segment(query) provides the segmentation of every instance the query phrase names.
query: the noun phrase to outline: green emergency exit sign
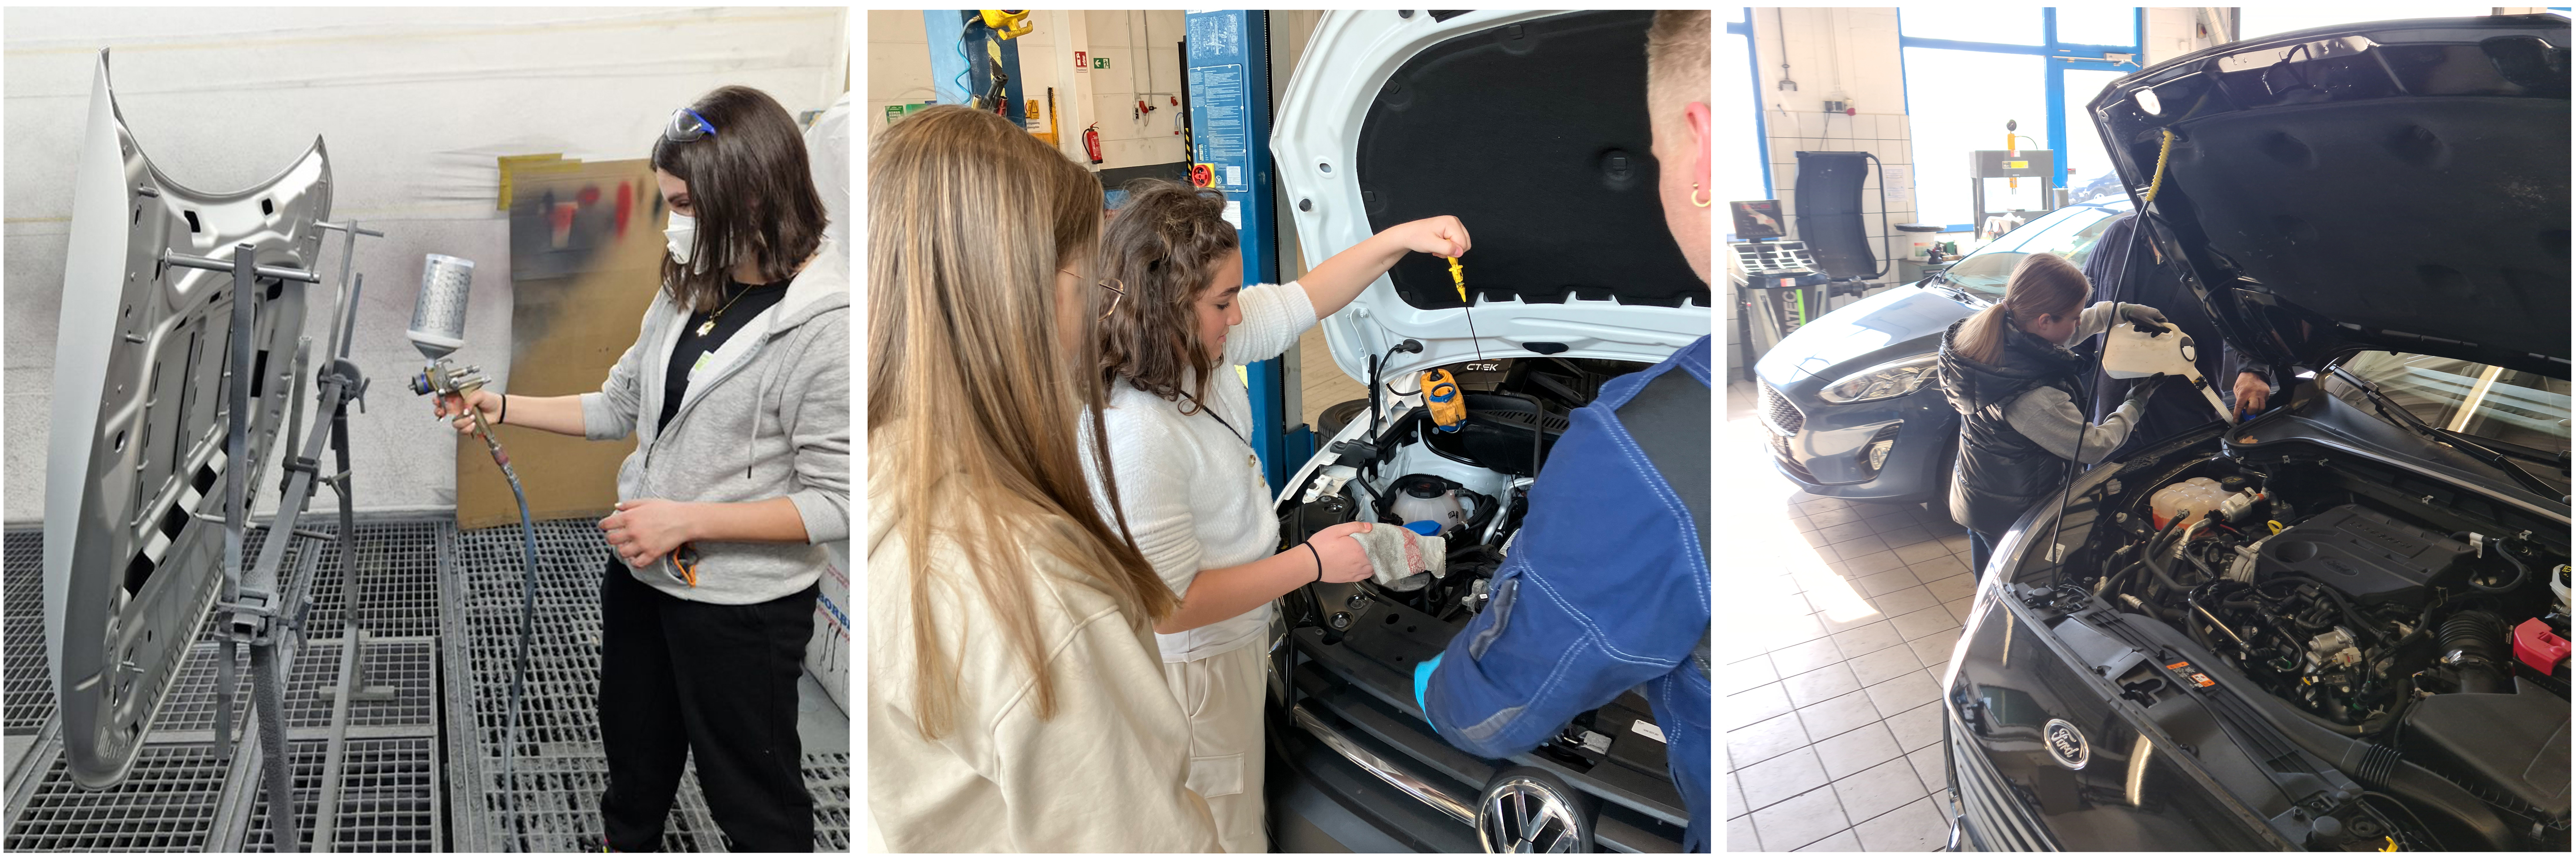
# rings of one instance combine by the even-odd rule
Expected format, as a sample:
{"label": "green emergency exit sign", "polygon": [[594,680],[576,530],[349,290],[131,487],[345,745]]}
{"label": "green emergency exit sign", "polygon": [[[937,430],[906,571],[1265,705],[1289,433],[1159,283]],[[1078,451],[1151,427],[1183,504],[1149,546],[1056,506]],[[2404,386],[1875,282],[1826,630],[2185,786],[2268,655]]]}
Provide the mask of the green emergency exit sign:
{"label": "green emergency exit sign", "polygon": [[1095,69],[1106,69],[1110,67],[1109,59],[1104,57],[1093,57],[1091,66]]}

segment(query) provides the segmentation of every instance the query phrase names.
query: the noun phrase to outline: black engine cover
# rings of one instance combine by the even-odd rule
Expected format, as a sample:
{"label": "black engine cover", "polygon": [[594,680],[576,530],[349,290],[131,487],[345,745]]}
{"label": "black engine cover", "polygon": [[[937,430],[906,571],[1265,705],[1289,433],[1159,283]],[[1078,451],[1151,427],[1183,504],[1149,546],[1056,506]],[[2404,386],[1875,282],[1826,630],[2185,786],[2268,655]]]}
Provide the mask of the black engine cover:
{"label": "black engine cover", "polygon": [[2428,581],[2454,567],[2471,549],[2464,543],[2396,520],[2384,514],[2355,505],[2345,505],[2325,511],[2275,535],[2261,546],[2257,569],[2258,580],[2286,574],[2304,575],[2333,587],[2358,602],[2417,598]]}

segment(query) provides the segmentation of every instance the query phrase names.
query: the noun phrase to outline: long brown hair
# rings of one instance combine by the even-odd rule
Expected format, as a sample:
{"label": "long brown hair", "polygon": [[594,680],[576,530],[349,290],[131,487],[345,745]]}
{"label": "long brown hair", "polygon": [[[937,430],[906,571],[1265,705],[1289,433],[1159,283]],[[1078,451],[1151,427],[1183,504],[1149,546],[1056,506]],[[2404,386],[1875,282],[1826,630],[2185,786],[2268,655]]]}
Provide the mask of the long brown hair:
{"label": "long brown hair", "polygon": [[[1093,176],[1004,118],[954,105],[921,111],[879,134],[871,148],[869,179],[869,479],[890,486],[870,515],[892,521],[908,548],[909,569],[870,574],[907,576],[917,682],[910,694],[923,737],[938,737],[954,726],[959,666],[942,648],[932,608],[933,556],[952,546],[966,561],[952,573],[990,605],[1001,628],[970,633],[1002,635],[1032,675],[1039,717],[1052,717],[1056,695],[1041,647],[1036,608],[1042,570],[1068,570],[1111,595],[1140,630],[1170,613],[1178,601],[1125,534],[1103,521],[1084,471],[1077,421],[1091,415],[1094,465],[1105,479],[1110,474],[1097,407],[1103,397],[1091,368],[1094,331],[1058,330],[1057,271],[1083,271],[1099,232],[1103,192]],[[1084,320],[1096,319],[1106,294],[1086,287]],[[1059,349],[1068,339],[1082,359],[1068,363]]]}
{"label": "long brown hair", "polygon": [[1960,355],[1981,363],[1997,363],[2007,328],[2006,313],[2014,320],[2025,324],[2043,315],[2063,317],[2080,311],[2092,288],[2078,267],[2060,255],[2045,252],[2026,255],[2016,266],[2007,283],[2005,298],[1964,321],[1955,337],[1954,347]]}
{"label": "long brown hair", "polygon": [[[1240,247],[1236,229],[1223,218],[1224,192],[1163,180],[1144,179],[1127,185],[1128,199],[1111,220],[1103,236],[1103,274],[1123,281],[1126,296],[1102,323],[1100,367],[1103,384],[1114,384],[1122,378],[1139,388],[1167,399],[1189,398],[1183,413],[1193,413],[1205,395],[1216,364],[1198,334],[1195,302],[1214,274],[1214,266]],[[1193,390],[1182,391],[1184,382],[1195,378]]]}
{"label": "long brown hair", "polygon": [[662,263],[663,284],[675,302],[691,312],[705,312],[717,308],[738,259],[758,259],[762,283],[789,280],[820,244],[828,217],[812,182],[808,155],[797,125],[780,103],[755,88],[725,85],[688,105],[716,131],[685,143],[657,136],[650,163],[687,183],[696,226],[690,265],[681,265],[666,254]]}

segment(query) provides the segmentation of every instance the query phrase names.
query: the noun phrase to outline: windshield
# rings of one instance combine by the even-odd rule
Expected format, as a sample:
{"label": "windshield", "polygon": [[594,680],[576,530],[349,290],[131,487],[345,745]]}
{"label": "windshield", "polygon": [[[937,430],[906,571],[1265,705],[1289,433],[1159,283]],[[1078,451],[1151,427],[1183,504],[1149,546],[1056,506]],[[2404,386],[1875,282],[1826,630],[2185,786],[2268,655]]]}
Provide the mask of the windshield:
{"label": "windshield", "polygon": [[[2569,380],[2458,359],[2407,353],[2366,352],[2344,360],[2340,366],[2354,375],[2375,384],[2392,402],[2431,426],[2553,457],[2569,448],[2571,387]],[[2534,468],[2535,472],[2546,476],[2555,469]]]}
{"label": "windshield", "polygon": [[2070,207],[2047,214],[2004,235],[1973,252],[1945,271],[1947,281],[1990,301],[2000,299],[2013,270],[2028,254],[2043,252],[2057,254],[2082,267],[2102,233],[2121,212],[2089,207]]}

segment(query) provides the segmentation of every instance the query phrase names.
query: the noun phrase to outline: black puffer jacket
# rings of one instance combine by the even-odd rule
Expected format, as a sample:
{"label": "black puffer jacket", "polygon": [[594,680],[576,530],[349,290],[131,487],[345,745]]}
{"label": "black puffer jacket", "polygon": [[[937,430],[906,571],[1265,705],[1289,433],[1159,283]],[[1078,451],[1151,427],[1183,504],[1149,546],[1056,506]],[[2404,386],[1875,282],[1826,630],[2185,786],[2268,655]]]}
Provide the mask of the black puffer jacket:
{"label": "black puffer jacket", "polygon": [[1949,499],[1951,516],[1961,525],[1992,537],[2000,537],[2031,505],[2058,488],[2070,463],[2036,444],[2008,424],[2004,412],[2013,400],[2036,387],[2056,387],[2075,399],[2084,359],[2063,348],[2008,325],[1997,364],[1979,362],[1958,353],[1953,343],[1965,319],[1951,325],[1941,338],[1937,376],[1952,407],[1962,415],[1960,444]]}

